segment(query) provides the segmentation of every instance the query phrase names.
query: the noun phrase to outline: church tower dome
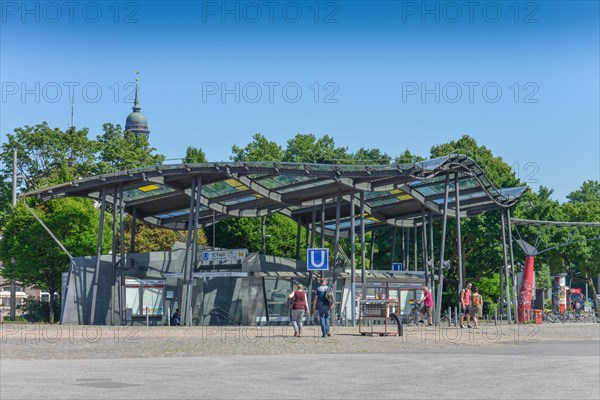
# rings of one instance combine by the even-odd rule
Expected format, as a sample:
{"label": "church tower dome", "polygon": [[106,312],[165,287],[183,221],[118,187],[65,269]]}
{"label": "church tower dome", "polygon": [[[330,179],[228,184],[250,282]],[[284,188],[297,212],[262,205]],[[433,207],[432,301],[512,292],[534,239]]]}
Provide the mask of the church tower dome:
{"label": "church tower dome", "polygon": [[138,96],[139,86],[139,71],[136,74],[136,82],[135,97],[134,104],[132,108],[133,112],[129,114],[126,120],[125,129],[127,131],[131,131],[137,135],[142,134],[148,135],[150,132],[148,128],[148,123],[146,117],[141,112],[141,108],[139,104]]}

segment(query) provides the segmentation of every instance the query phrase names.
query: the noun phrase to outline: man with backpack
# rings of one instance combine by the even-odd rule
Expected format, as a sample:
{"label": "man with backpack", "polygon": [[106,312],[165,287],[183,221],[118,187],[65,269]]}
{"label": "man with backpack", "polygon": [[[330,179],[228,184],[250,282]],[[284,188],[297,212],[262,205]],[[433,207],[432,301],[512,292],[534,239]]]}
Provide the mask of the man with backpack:
{"label": "man with backpack", "polygon": [[318,311],[322,335],[322,337],[331,336],[330,329],[331,311],[334,306],[334,301],[333,290],[328,286],[325,278],[320,278],[320,286],[316,290],[313,302],[312,312]]}

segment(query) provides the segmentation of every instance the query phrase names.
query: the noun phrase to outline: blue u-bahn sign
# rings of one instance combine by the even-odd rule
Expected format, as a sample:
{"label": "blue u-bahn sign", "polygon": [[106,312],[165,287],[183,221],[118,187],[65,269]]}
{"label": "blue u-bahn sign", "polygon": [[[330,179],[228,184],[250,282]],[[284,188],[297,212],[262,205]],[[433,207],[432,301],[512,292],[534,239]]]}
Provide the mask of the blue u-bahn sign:
{"label": "blue u-bahn sign", "polygon": [[329,248],[308,248],[307,251],[307,271],[325,271],[329,269]]}

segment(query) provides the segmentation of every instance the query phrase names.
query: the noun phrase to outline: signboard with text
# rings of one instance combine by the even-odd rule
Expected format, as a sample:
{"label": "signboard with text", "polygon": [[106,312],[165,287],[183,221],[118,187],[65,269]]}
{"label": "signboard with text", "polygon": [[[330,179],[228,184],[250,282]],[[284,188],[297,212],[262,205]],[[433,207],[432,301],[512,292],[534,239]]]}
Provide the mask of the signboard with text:
{"label": "signboard with text", "polygon": [[231,249],[227,250],[214,250],[204,251],[202,254],[202,261],[241,261],[246,257],[248,253],[248,249]]}

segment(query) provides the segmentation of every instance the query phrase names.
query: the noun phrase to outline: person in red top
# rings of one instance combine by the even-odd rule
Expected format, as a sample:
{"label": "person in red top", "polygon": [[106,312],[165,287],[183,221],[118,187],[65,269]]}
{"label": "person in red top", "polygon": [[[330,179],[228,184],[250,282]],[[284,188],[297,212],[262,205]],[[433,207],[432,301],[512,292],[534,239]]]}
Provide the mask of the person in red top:
{"label": "person in red top", "polygon": [[461,310],[461,323],[460,327],[464,329],[464,318],[466,314],[467,320],[468,328],[473,328],[470,324],[470,314],[471,294],[471,290],[472,284],[467,282],[466,288],[462,289],[460,294]]}
{"label": "person in red top", "polygon": [[[433,326],[433,302],[432,295],[427,286],[422,287],[423,294],[423,298],[416,303],[421,304],[425,304],[421,311],[422,315],[427,315],[428,319],[428,326]],[[421,319],[419,322],[424,323]]]}
{"label": "person in red top", "polygon": [[294,328],[294,337],[301,337],[303,321],[305,313],[308,314],[308,304],[307,300],[306,295],[303,290],[303,285],[298,283],[297,289],[288,295],[288,299],[293,299],[291,314],[292,323]]}

